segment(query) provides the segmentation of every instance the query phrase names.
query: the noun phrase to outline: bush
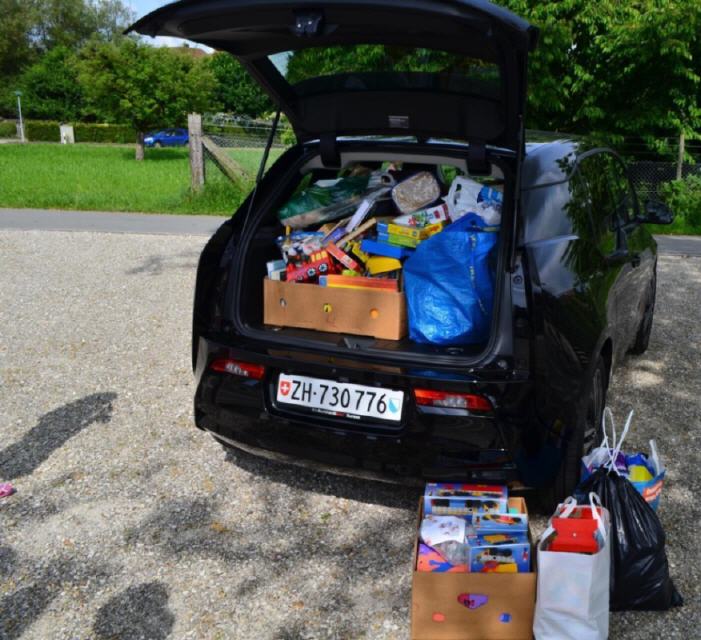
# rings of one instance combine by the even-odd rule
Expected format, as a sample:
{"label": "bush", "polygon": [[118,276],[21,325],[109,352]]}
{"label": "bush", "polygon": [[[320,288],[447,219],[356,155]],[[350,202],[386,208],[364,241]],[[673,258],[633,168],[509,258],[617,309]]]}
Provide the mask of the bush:
{"label": "bush", "polygon": [[[75,142],[127,144],[136,142],[136,132],[128,125],[76,123],[74,127]],[[56,121],[45,121],[29,120],[24,122],[27,140],[38,142],[60,142],[60,123]]]}
{"label": "bush", "polygon": [[683,180],[668,182],[659,189],[663,199],[677,217],[682,219],[686,226],[701,229],[701,176],[691,175]]}
{"label": "bush", "polygon": [[15,121],[0,121],[0,138],[15,138],[17,134],[17,126]]}

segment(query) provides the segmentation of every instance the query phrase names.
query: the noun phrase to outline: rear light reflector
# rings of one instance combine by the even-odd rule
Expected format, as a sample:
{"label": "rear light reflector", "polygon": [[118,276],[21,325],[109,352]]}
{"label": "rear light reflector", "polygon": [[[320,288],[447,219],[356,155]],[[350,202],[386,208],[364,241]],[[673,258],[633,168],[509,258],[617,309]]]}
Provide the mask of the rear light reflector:
{"label": "rear light reflector", "polygon": [[417,405],[459,409],[465,409],[473,411],[491,411],[492,407],[491,402],[485,397],[480,395],[439,391],[423,389],[415,389],[414,394]]}
{"label": "rear light reflector", "polygon": [[217,359],[211,363],[210,367],[213,371],[228,373],[247,378],[259,380],[263,379],[265,372],[265,367],[261,365],[229,359]]}

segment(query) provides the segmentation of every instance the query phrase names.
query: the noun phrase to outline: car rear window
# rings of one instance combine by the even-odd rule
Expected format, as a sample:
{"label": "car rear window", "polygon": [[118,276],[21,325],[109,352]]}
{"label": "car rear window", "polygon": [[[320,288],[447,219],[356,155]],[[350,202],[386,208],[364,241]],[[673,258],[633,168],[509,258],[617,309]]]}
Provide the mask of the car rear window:
{"label": "car rear window", "polygon": [[402,46],[378,45],[357,45],[310,48],[273,54],[270,59],[284,78],[290,83],[297,94],[303,96],[325,93],[356,91],[435,91],[483,97],[498,100],[502,90],[499,66],[493,63],[448,52]]}

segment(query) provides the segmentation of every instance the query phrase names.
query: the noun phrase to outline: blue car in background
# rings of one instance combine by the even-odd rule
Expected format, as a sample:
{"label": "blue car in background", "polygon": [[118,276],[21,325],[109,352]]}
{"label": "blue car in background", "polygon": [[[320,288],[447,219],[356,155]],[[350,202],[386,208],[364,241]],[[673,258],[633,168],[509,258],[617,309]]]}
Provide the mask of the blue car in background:
{"label": "blue car in background", "polygon": [[188,144],[189,139],[187,130],[180,128],[170,128],[159,131],[150,133],[145,137],[144,142],[145,146],[150,147],[180,146]]}

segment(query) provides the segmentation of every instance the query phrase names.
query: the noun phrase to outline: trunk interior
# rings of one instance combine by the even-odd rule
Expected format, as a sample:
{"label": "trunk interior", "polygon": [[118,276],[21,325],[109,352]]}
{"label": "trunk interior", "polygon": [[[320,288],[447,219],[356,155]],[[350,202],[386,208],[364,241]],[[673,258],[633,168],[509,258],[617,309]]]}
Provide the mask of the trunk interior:
{"label": "trunk interior", "polygon": [[[326,169],[318,155],[307,156],[288,178],[289,182],[270,206],[256,210],[254,205],[243,235],[240,257],[233,265],[238,286],[233,302],[239,329],[250,337],[269,340],[279,346],[348,355],[366,354],[370,357],[425,365],[435,361],[462,365],[478,361],[488,349],[498,323],[498,312],[503,303],[505,265],[508,254],[507,247],[512,221],[513,184],[511,158],[496,155],[488,156],[491,173],[485,176],[471,176],[467,169],[467,147],[460,145],[441,147],[440,151],[409,149],[399,151],[394,147],[383,150],[376,145],[365,151],[354,146],[352,151],[341,151],[340,169]],[[390,165],[401,170],[395,174],[401,179],[421,171],[428,171],[437,178],[440,188],[439,205],[447,195],[453,179],[457,176],[468,177],[503,194],[501,225],[496,232],[498,238],[487,260],[494,290],[493,303],[487,313],[491,314],[489,336],[479,340],[444,344],[429,343],[413,340],[408,333],[398,339],[387,339],[369,335],[266,324],[264,314],[265,297],[263,283],[267,275],[267,263],[282,259],[278,239],[290,230],[278,218],[279,209],[288,200],[290,192],[296,194],[317,180],[332,180],[361,166],[376,171],[386,170]],[[375,204],[365,220],[381,214],[391,218],[401,215],[389,197]],[[399,292],[403,291],[403,275],[399,275]],[[313,224],[305,229],[318,229],[320,224]]]}

